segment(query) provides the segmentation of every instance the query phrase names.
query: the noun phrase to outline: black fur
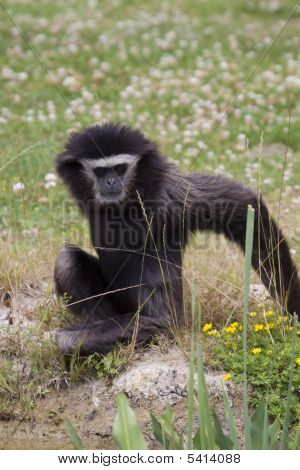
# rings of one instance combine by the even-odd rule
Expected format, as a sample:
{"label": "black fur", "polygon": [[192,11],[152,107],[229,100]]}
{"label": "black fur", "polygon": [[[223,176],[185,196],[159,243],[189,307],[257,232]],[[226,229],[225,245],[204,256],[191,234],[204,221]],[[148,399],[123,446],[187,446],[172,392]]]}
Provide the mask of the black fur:
{"label": "black fur", "polygon": [[[300,285],[295,265],[292,261],[287,242],[271,218],[265,205],[252,191],[236,182],[220,176],[200,174],[182,174],[160,154],[156,145],[145,138],[140,132],[123,125],[106,124],[92,127],[71,136],[63,152],[57,158],[57,171],[72,193],[89,222],[92,241],[99,258],[91,256],[77,247],[64,247],[59,255],[55,267],[55,282],[58,295],[68,294],[70,310],[80,317],[80,322],[59,332],[58,339],[60,346],[65,353],[70,353],[79,347],[82,354],[97,352],[108,353],[118,340],[129,340],[134,335],[137,341],[144,341],[158,332],[177,326],[181,322],[183,307],[182,284],[182,251],[188,242],[189,234],[199,230],[210,230],[224,235],[244,250],[247,210],[249,204],[255,208],[255,231],[252,262],[254,269],[259,271],[264,284],[288,312],[300,314]],[[82,159],[106,158],[123,153],[139,155],[140,159],[136,168],[135,177],[126,191],[127,198],[118,204],[99,205],[95,201],[92,184],[86,176],[81,163]]]}

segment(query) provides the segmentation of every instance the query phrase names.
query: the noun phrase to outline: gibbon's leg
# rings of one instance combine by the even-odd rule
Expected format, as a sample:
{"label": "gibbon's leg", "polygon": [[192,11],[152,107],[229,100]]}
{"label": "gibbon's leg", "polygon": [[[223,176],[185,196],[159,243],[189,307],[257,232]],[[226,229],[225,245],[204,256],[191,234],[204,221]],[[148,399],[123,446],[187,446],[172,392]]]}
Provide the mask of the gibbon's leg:
{"label": "gibbon's leg", "polygon": [[263,282],[273,296],[290,314],[296,313],[300,319],[300,283],[295,265],[292,260],[288,244],[283,235],[270,215],[264,202],[249,189],[235,182],[223,177],[204,175],[199,176],[193,175],[193,181],[196,187],[201,190],[200,200],[194,203],[194,212],[200,209],[195,220],[198,229],[212,230],[218,233],[222,233],[230,240],[238,244],[244,251],[245,245],[247,214],[247,208],[250,204],[255,210],[255,220],[252,265],[260,274]]}
{"label": "gibbon's leg", "polygon": [[106,287],[101,273],[100,264],[97,258],[87,253],[75,246],[66,246],[60,252],[55,263],[54,278],[57,296],[67,296],[67,301],[68,309],[74,314],[81,317],[86,324],[94,319],[98,319],[108,313],[112,314],[115,310],[107,295],[100,296],[99,294],[105,293]]}
{"label": "gibbon's leg", "polygon": [[166,297],[164,291],[165,287],[158,287],[156,291],[158,295],[154,299],[155,293],[153,295],[140,311],[135,312],[128,314],[113,314],[92,322],[83,322],[62,330],[57,333],[57,339],[60,349],[66,354],[71,354],[75,351],[79,351],[83,355],[87,355],[96,352],[103,354],[109,353],[113,348],[117,341],[131,341],[133,338],[137,343],[141,343],[149,339],[156,334],[172,327],[174,323],[170,315],[167,314]]}

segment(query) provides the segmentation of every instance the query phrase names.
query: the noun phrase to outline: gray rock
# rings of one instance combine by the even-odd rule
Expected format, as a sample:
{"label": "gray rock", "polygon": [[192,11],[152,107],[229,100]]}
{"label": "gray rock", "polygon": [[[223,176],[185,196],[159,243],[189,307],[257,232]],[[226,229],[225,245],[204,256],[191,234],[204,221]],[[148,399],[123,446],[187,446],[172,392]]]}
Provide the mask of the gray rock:
{"label": "gray rock", "polygon": [[12,316],[11,311],[9,308],[5,307],[1,307],[0,310],[0,325],[10,325],[12,321]]}
{"label": "gray rock", "polygon": [[250,296],[263,303],[271,299],[271,297],[267,289],[261,284],[250,284],[249,289]]}
{"label": "gray rock", "polygon": [[[189,366],[188,361],[177,347],[174,347],[165,355],[151,351],[145,353],[143,359],[133,365],[115,379],[112,386],[112,390],[114,394],[123,391],[130,397],[133,403],[138,403],[147,400],[153,401],[158,400],[163,403],[175,404],[188,394]],[[210,373],[206,375],[206,380],[209,392],[211,396],[217,399],[222,396],[222,375]],[[195,388],[195,393],[197,390],[197,375],[195,374],[194,380]]]}

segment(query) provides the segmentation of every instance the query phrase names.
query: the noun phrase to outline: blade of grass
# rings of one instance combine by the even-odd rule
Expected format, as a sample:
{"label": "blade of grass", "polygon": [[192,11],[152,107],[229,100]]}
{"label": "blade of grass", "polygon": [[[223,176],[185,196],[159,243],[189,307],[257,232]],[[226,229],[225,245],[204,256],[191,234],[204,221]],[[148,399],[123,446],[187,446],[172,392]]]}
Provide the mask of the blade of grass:
{"label": "blade of grass", "polygon": [[194,363],[195,359],[194,332],[195,305],[195,282],[193,282],[192,291],[192,333],[191,346],[190,357],[189,372],[188,395],[188,418],[187,441],[187,448],[192,451],[193,448],[193,428],[194,406],[194,379],[195,367]]}
{"label": "blade of grass", "polygon": [[286,409],[283,424],[282,439],[281,437],[280,449],[282,450],[287,449],[288,441],[288,429],[290,421],[290,414],[292,394],[292,389],[293,381],[295,366],[296,340],[297,332],[297,327],[298,323],[295,315],[294,320],[292,339],[291,355],[290,370],[288,390],[286,405]]}
{"label": "blade of grass", "polygon": [[267,404],[264,398],[259,404],[250,419],[250,425],[251,439],[252,449],[259,450],[267,450],[269,447],[269,432],[268,423],[267,408]]}
{"label": "blade of grass", "polygon": [[249,305],[249,296],[250,276],[252,261],[253,242],[254,226],[254,220],[255,210],[250,206],[248,206],[247,218],[246,239],[245,253],[244,276],[243,319],[243,365],[244,369],[243,374],[243,406],[244,418],[245,440],[245,447],[250,450],[252,448],[250,428],[250,422],[248,404],[248,394],[247,371],[247,328]]}
{"label": "blade of grass", "polygon": [[193,441],[193,428],[194,406],[194,371],[195,373],[194,360],[195,349],[194,346],[194,335],[192,335],[191,346],[190,357],[189,372],[188,395],[188,423],[187,436],[188,436],[187,443],[187,448],[192,451],[193,447],[192,443]]}
{"label": "blade of grass", "polygon": [[270,448],[270,438],[269,427],[268,408],[268,401],[266,401],[264,412],[264,421],[263,434],[262,449],[265,450],[269,450]]}
{"label": "blade of grass", "polygon": [[225,407],[228,422],[232,440],[234,444],[234,449],[238,450],[240,449],[240,445],[238,437],[237,429],[235,423],[231,407],[229,401],[226,389],[225,388],[223,383],[222,382],[223,399]]}
{"label": "blade of grass", "polygon": [[[214,429],[212,424],[212,420],[210,410],[209,399],[206,385],[202,353],[200,345],[200,336],[197,343],[197,360],[198,382],[198,407],[200,427],[200,433],[202,449],[211,450],[215,449],[215,440]],[[199,326],[200,331],[201,319],[201,310],[199,306],[198,318]]]}
{"label": "blade of grass", "polygon": [[295,448],[298,450],[300,450],[300,420],[299,422],[296,433],[294,441]]}
{"label": "blade of grass", "polygon": [[269,430],[270,441],[269,448],[271,450],[277,450],[278,448],[278,437],[280,432],[281,424],[280,426],[280,421],[277,416],[274,422],[270,425]]}
{"label": "blade of grass", "polygon": [[214,409],[213,411],[213,415],[215,434],[215,440],[217,445],[220,450],[233,450],[234,446],[234,444],[232,440],[227,436],[226,436],[224,432],[218,416],[215,411]]}
{"label": "blade of grass", "polygon": [[65,421],[66,424],[67,432],[71,441],[74,446],[75,449],[78,450],[83,450],[84,448],[82,441],[79,436],[76,430],[71,422],[67,417]]}

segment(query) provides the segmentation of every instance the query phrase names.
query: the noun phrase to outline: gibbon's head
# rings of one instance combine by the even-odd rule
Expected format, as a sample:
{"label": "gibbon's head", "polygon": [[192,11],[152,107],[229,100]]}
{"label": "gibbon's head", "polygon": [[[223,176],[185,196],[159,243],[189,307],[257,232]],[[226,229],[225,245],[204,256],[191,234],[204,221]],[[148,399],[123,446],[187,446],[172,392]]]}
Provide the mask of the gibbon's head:
{"label": "gibbon's head", "polygon": [[[125,125],[117,124],[105,124],[90,127],[81,132],[71,134],[64,151],[55,159],[58,173],[69,187],[76,198],[80,201],[94,200],[98,205],[104,205],[122,202],[137,189],[139,177],[145,179],[149,165],[149,159],[143,157],[150,156],[155,160],[158,154],[155,144],[147,140],[140,131],[132,129]],[[142,160],[148,161],[146,164],[141,164]]]}

